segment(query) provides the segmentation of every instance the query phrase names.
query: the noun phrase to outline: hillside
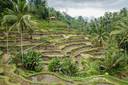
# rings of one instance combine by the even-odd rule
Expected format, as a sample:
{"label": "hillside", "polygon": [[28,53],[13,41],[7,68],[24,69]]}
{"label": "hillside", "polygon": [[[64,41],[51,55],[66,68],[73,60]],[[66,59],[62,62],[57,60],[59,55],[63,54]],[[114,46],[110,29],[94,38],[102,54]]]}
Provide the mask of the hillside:
{"label": "hillside", "polygon": [[[28,33],[23,33],[23,41],[22,45],[24,49],[24,51],[26,51],[30,49],[33,50],[40,52],[42,55],[42,59],[44,60],[51,59],[55,57],[62,57],[68,56],[74,58],[74,60],[76,60],[80,58],[86,58],[87,53],[88,54],[92,57],[94,56],[92,55],[98,55],[93,57],[97,58],[101,56],[99,56],[100,54],[102,56],[103,53],[99,51],[102,50],[103,52],[103,48],[93,46],[93,44],[91,42],[88,37],[81,32],[73,30],[71,30],[67,29],[65,23],[63,23],[58,21],[54,21],[47,23],[49,22],[43,21],[44,22],[39,21],[42,23],[38,23],[37,21],[38,25],[36,29],[39,31],[36,31],[32,34],[31,35]],[[16,31],[14,31],[9,33],[8,41],[9,51],[10,53],[14,53],[16,51],[20,50],[20,46],[21,46],[19,33]],[[7,45],[6,42],[7,42],[6,38],[8,37],[4,36],[3,37],[4,33],[5,32],[1,33],[0,46],[2,49],[6,49]],[[32,38],[29,37],[32,36]],[[93,52],[95,53],[92,53]]]}
{"label": "hillside", "polygon": [[0,85],[128,85],[128,26],[128,11],[125,7],[118,12],[107,12],[101,17],[89,20],[84,19],[84,17],[80,16],[77,18],[72,17],[65,12],[61,13],[62,12],[57,11],[53,8],[49,7],[46,0],[28,0],[30,1],[22,0],[5,0],[0,2]]}
{"label": "hillside", "polygon": [[[85,35],[81,32],[73,30],[69,32],[69,30],[64,30],[66,29],[66,25],[63,24],[58,21],[53,21],[48,23],[46,21],[44,27],[44,22],[38,23],[39,28],[38,26],[36,29],[38,30],[40,27],[40,31],[36,31],[31,35],[32,37],[32,39],[30,39],[30,34],[28,33],[23,33],[23,41],[22,45],[24,49],[25,52],[30,49],[34,51],[40,52],[42,55],[43,69],[42,73],[34,74],[29,73],[29,75],[24,72],[21,68],[15,68],[15,66],[13,66],[13,68],[7,65],[4,65],[4,70],[3,68],[3,64],[1,67],[1,74],[5,73],[4,74],[1,78],[2,85],[18,85],[19,82],[19,85],[23,84],[27,85],[31,85],[36,81],[38,81],[38,83],[35,83],[37,85],[44,85],[44,82],[46,82],[46,84],[45,85],[51,85],[51,83],[54,83],[56,85],[85,85],[84,81],[88,85],[92,85],[92,84],[97,82],[98,84],[103,83],[103,84],[112,83],[113,85],[117,85],[115,80],[114,79],[112,80],[108,78],[107,79],[107,75],[101,76],[98,77],[98,76],[91,77],[83,79],[79,78],[79,77],[74,79],[73,77],[67,79],[67,76],[61,76],[60,74],[52,73],[48,71],[48,65],[52,59],[56,58],[62,58],[69,57],[74,61],[79,63],[77,65],[81,70],[84,69],[84,68],[82,64],[83,60],[89,59],[90,58],[95,60],[99,59],[103,59],[104,57],[105,48],[99,47],[94,46],[91,41],[88,37],[89,36]],[[9,50],[10,53],[16,53],[14,52],[20,50],[20,37],[18,36],[19,34],[15,31],[16,32],[11,32],[10,31],[8,40]],[[1,33],[0,46],[4,53],[4,49],[6,49],[6,36],[2,36],[5,34],[3,33]],[[17,71],[20,75],[25,76],[25,78],[22,77],[17,75]],[[89,80],[89,78],[94,78],[93,80]],[[10,71],[9,72],[5,69],[10,69]],[[51,30],[47,30],[47,28],[51,28]],[[30,79],[29,81],[25,79],[26,78]],[[39,82],[44,81],[41,83],[39,83]],[[77,80],[78,78],[78,81],[74,81]],[[121,85],[125,85],[125,82],[124,84]],[[3,58],[6,59],[8,58]],[[15,71],[16,73],[13,72]],[[12,75],[13,77],[10,76]],[[11,82],[10,80],[11,77]],[[121,80],[120,83],[122,82]],[[12,68],[12,72],[11,70]]]}

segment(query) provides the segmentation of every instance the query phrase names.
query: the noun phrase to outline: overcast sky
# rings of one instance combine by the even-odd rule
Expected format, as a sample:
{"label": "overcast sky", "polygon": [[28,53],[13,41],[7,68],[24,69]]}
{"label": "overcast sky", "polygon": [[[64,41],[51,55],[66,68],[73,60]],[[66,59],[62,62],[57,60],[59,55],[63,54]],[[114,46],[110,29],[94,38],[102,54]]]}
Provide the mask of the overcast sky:
{"label": "overcast sky", "polygon": [[113,12],[114,11],[119,11],[121,8],[128,7],[128,0],[48,0],[48,3],[50,7],[53,7],[57,10],[66,12],[70,15],[74,17],[74,16],[78,16],[91,17],[98,17],[104,15],[105,12],[109,11]]}

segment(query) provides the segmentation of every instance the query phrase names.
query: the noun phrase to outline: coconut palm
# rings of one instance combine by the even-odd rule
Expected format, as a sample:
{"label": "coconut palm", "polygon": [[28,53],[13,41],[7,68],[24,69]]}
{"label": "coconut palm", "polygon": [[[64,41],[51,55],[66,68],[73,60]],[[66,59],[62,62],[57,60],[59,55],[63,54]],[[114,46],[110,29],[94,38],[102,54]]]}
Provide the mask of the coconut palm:
{"label": "coconut palm", "polygon": [[12,6],[11,2],[10,4],[11,0],[0,0],[0,13],[1,13],[7,8],[11,8]]}
{"label": "coconut palm", "polygon": [[109,41],[109,43],[108,47],[106,51],[104,60],[102,61],[102,65],[101,65],[104,69],[101,70],[105,70],[103,71],[107,72],[111,74],[119,73],[128,69],[126,68],[128,60],[127,54],[122,53],[120,49],[118,49],[118,45],[117,45],[116,41],[113,40],[113,39]]}
{"label": "coconut palm", "polygon": [[3,29],[1,29],[5,31],[6,38],[7,48],[7,54],[9,57],[9,49],[8,45],[10,45],[8,43],[9,31],[11,25],[16,21],[16,17],[11,15],[7,15],[3,17],[1,24]]}
{"label": "coconut palm", "polygon": [[128,19],[127,17],[125,17],[123,18],[119,21],[116,23],[114,28],[115,30],[111,32],[111,35],[114,36],[115,34],[117,41],[118,39],[119,46],[123,47],[122,46],[122,44],[124,49],[128,49],[127,47],[128,39],[128,21],[127,23]]}
{"label": "coconut palm", "polygon": [[[9,46],[8,42],[8,38],[9,32],[8,31],[9,29],[7,28],[9,28],[7,23],[2,23],[2,26],[4,30],[5,30],[6,40],[6,44],[7,50],[6,48],[8,57],[9,55],[9,47],[7,46]],[[5,27],[3,27],[3,26],[4,26]]]}
{"label": "coconut palm", "polygon": [[41,19],[46,19],[44,20],[48,19],[49,15],[49,10],[47,6],[47,1],[45,0],[28,0],[29,6],[29,11],[33,14],[37,16],[37,17]]}
{"label": "coconut palm", "polygon": [[100,20],[95,19],[95,20],[91,22],[90,27],[91,28],[90,33],[92,36],[92,40],[100,45],[98,46],[101,46],[101,48],[107,39],[108,38],[108,34],[103,27],[103,22],[101,21],[103,21],[100,17]]}
{"label": "coconut palm", "polygon": [[128,12],[127,8],[124,8],[120,10],[120,14],[123,18],[123,16],[127,16],[128,14],[127,10]]}
{"label": "coconut palm", "polygon": [[21,39],[20,37],[21,41],[21,53],[23,58],[23,32],[26,31],[30,33],[32,33],[33,32],[31,22],[31,16],[27,14],[27,4],[25,0],[16,0],[18,1],[13,2],[15,1],[12,1],[13,7],[12,9],[7,9],[6,14],[7,12],[10,17],[15,17],[16,19],[15,23],[12,24],[10,28],[10,30],[18,30],[19,34],[20,32]]}

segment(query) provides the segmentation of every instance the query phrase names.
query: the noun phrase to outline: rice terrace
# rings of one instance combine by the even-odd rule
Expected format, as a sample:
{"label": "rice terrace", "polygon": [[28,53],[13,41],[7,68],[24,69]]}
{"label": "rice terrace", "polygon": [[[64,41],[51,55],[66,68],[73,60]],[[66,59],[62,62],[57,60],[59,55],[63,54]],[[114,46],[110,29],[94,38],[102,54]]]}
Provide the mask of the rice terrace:
{"label": "rice terrace", "polygon": [[65,0],[0,0],[0,85],[128,85],[128,8],[127,10],[128,5],[127,0]]}

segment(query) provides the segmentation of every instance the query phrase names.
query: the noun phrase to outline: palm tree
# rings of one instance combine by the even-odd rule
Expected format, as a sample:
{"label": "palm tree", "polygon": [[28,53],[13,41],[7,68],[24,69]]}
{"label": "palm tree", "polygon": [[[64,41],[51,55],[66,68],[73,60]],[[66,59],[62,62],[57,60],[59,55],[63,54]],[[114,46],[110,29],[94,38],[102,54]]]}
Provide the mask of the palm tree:
{"label": "palm tree", "polygon": [[127,10],[128,11],[126,8],[124,8],[120,10],[120,15],[123,16],[127,16],[128,14]]}
{"label": "palm tree", "polygon": [[[8,57],[9,55],[9,48],[8,39],[9,31],[8,33],[9,30],[8,23],[6,23],[2,22],[2,26],[4,30],[5,30],[6,39],[7,51],[6,49],[7,55]],[[6,29],[4,29],[4,28],[5,28]]]}
{"label": "palm tree", "polygon": [[123,44],[124,49],[128,49],[127,45],[128,41],[128,21],[127,23],[128,19],[127,17],[122,18],[120,21],[119,21],[116,23],[114,28],[116,29],[112,31],[111,34],[113,37],[115,35],[117,40],[118,40],[119,45],[121,48]]}
{"label": "palm tree", "polygon": [[7,47],[7,54],[9,57],[9,46],[8,42],[9,32],[10,26],[16,21],[16,17],[11,15],[5,15],[3,18],[1,23],[3,30],[5,30],[6,39]]}
{"label": "palm tree", "polygon": [[104,70],[106,72],[111,73],[109,74],[113,74],[121,72],[127,70],[125,67],[127,66],[128,58],[127,59],[127,54],[122,53],[120,49],[119,49],[116,41],[114,40],[116,39],[111,39],[113,40],[110,40],[107,48],[106,51],[104,60],[101,62],[101,66],[105,69],[101,69]]}
{"label": "palm tree", "polygon": [[90,23],[90,34],[92,35],[93,41],[97,42],[101,48],[104,44],[104,43],[108,38],[108,34],[103,27],[103,22],[101,21],[103,21],[101,17],[100,20],[96,19]]}
{"label": "palm tree", "polygon": [[12,8],[12,4],[11,3],[10,4],[11,0],[0,0],[0,13],[1,13],[7,8]]}
{"label": "palm tree", "polygon": [[112,17],[111,12],[106,12],[103,18],[103,22],[105,31],[110,33],[112,29]]}
{"label": "palm tree", "polygon": [[21,44],[21,53],[23,58],[23,32],[26,31],[31,32],[29,33],[33,32],[31,22],[30,18],[31,20],[31,16],[27,14],[27,4],[25,0],[16,0],[18,1],[13,2],[15,1],[12,1],[13,7],[12,9],[7,9],[8,16],[9,15],[12,17],[16,17],[16,19],[15,23],[11,25],[10,30],[18,30],[18,33],[19,31],[21,38],[20,36]]}
{"label": "palm tree", "polygon": [[28,0],[29,6],[29,11],[31,12],[39,18],[42,19],[46,19],[44,20],[48,19],[49,15],[49,8],[47,6],[47,1],[45,0]]}

